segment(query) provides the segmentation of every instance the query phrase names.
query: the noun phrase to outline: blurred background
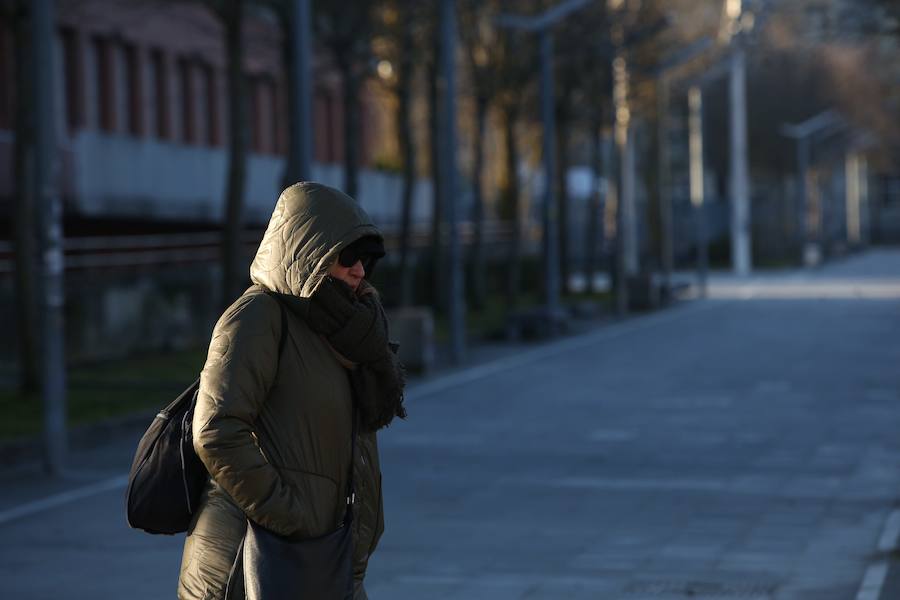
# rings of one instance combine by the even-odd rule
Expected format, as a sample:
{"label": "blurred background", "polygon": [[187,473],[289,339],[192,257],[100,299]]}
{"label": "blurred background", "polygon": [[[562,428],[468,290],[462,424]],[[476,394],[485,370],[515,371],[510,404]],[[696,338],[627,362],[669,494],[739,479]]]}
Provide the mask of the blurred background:
{"label": "blurred background", "polygon": [[[0,459],[6,468],[39,459],[47,473],[64,474],[76,449],[124,423],[142,422],[193,380],[203,363],[211,329],[220,313],[249,284],[248,267],[281,189],[304,178],[336,186],[355,198],[386,234],[388,253],[372,277],[384,297],[405,361],[418,378],[530,350],[532,341],[591,330],[691,300],[736,298],[761,281],[798,282],[775,297],[878,297],[896,311],[900,196],[900,2],[886,0],[342,0],[0,0],[0,399]],[[838,279],[877,273],[881,288],[808,288],[805,277],[835,272]],[[695,328],[721,326],[711,318]]]}

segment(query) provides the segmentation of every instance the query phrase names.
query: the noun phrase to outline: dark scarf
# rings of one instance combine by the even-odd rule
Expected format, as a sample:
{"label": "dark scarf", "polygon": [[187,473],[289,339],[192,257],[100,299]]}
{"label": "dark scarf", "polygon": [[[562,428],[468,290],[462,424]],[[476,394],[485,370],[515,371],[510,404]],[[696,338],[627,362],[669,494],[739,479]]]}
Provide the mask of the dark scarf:
{"label": "dark scarf", "polygon": [[395,416],[406,418],[406,412],[403,405],[405,380],[405,370],[396,355],[396,346],[389,343],[387,319],[375,289],[364,281],[356,292],[337,279],[327,276],[311,297],[301,304],[307,325],[325,339],[350,373],[350,378],[364,430],[376,431],[390,424]]}

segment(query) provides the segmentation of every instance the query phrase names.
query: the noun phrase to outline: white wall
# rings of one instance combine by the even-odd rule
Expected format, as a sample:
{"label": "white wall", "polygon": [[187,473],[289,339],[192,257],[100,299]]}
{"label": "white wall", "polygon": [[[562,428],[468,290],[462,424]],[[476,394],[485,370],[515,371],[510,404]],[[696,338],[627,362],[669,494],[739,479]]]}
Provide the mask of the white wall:
{"label": "white wall", "polygon": [[[220,221],[223,215],[227,160],[225,149],[193,146],[92,131],[82,131],[70,142],[75,159],[74,171],[77,208],[86,215],[209,220]],[[265,223],[280,193],[284,160],[280,156],[249,154],[244,212],[248,222]],[[376,223],[389,227],[399,223],[402,181],[399,175],[363,169],[360,174],[358,199]],[[430,221],[432,204],[430,180],[418,180],[414,191],[413,222],[422,223]],[[314,164],[313,179],[339,188],[343,187],[343,169],[340,165]]]}

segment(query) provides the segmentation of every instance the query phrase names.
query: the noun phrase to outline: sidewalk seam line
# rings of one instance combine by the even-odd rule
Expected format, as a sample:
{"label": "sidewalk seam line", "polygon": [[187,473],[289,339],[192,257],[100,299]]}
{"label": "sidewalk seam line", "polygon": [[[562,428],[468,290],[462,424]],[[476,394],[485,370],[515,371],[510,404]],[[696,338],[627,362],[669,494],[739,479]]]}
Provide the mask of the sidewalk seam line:
{"label": "sidewalk seam line", "polygon": [[37,500],[26,503],[17,507],[0,512],[0,525],[82,499],[105,492],[125,487],[128,481],[128,475],[121,475],[100,482],[53,495]]}

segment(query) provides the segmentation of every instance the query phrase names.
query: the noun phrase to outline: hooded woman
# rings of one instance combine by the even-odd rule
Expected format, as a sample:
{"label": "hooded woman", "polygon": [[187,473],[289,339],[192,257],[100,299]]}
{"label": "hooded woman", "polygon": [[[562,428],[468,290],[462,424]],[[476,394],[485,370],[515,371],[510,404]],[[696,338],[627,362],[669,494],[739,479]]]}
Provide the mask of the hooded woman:
{"label": "hooded woman", "polygon": [[[352,198],[330,187],[304,181],[282,192],[250,269],[252,284],[224,313],[216,324],[201,377],[193,423],[194,447],[211,476],[186,537],[178,586],[179,600],[208,600],[224,598],[229,575],[250,520],[271,532],[293,539],[315,538],[337,530],[344,520],[351,465],[355,495],[352,506],[354,600],[366,599],[363,583],[367,564],[383,530],[383,508],[376,431],[390,423],[394,416],[406,416],[402,405],[403,371],[387,338],[387,324],[378,296],[364,278],[384,253],[382,235]],[[356,443],[351,442],[354,415],[359,428]]]}

